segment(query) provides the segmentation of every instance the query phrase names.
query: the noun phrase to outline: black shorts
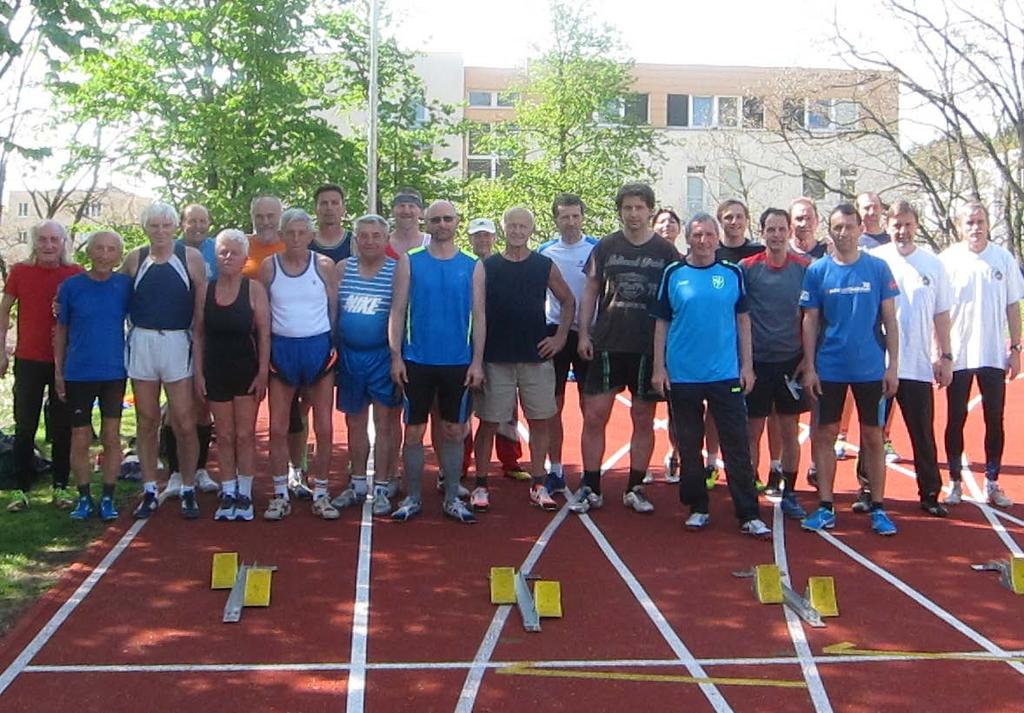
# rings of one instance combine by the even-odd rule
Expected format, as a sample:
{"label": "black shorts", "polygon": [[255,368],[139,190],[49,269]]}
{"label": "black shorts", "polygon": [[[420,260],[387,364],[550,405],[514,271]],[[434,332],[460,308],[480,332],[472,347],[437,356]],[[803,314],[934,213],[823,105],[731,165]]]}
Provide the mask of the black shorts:
{"label": "black shorts", "polygon": [[93,403],[98,399],[101,417],[105,419],[121,419],[126,383],[125,378],[101,381],[67,381],[65,385],[67,403],[70,415],[71,428],[91,426]]}
{"label": "black shorts", "polygon": [[822,393],[817,402],[818,424],[824,426],[839,422],[843,412],[848,388],[853,394],[857,409],[858,421],[862,426],[882,427],[885,421],[886,405],[883,396],[883,387],[881,381],[846,383],[821,381]]}
{"label": "black shorts", "polygon": [[666,400],[651,387],[653,357],[649,354],[617,353],[613,352],[595,352],[593,361],[587,370],[586,378],[582,385],[582,394],[587,395],[595,395],[620,392],[628,387],[633,398],[643,401],[653,402]]}
{"label": "black shorts", "polygon": [[[570,369],[574,372],[576,383],[580,385],[585,383],[587,372],[591,362],[581,358],[578,353],[578,332],[574,330],[569,330],[565,345],[552,359],[555,371],[555,392],[558,397],[564,395]],[[547,336],[553,336],[557,331],[558,325],[547,324]]]}
{"label": "black shorts", "polygon": [[767,418],[773,411],[785,415],[796,415],[810,410],[806,396],[800,391],[800,398],[795,399],[786,384],[787,377],[792,378],[802,356],[783,362],[754,362],[755,382],[753,389],[746,397],[746,405],[749,418]]}
{"label": "black shorts", "polygon": [[246,354],[231,355],[238,358],[226,358],[223,354],[215,355],[210,353],[204,367],[204,374],[208,401],[217,402],[229,402],[234,398],[253,394],[251,387],[258,371],[258,362],[254,354]]}
{"label": "black shorts", "polygon": [[413,362],[406,362],[407,382],[404,387],[405,424],[410,425],[426,424],[436,397],[441,419],[451,423],[465,423],[471,412],[471,398],[469,390],[465,385],[468,365],[450,366],[439,366],[418,364]]}

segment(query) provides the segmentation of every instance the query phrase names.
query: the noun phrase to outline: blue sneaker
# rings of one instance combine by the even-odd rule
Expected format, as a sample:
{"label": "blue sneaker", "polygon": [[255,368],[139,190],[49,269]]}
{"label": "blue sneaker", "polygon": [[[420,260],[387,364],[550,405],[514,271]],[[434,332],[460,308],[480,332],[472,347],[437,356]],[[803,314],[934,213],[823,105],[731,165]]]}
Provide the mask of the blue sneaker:
{"label": "blue sneaker", "polygon": [[199,508],[197,503],[195,490],[183,491],[181,495],[181,514],[183,518],[191,520],[199,519],[200,514]]}
{"label": "blue sneaker", "polygon": [[72,520],[81,521],[87,520],[93,516],[96,510],[95,504],[91,497],[86,495],[80,495],[77,501],[76,507],[71,511],[70,516]]}
{"label": "blue sneaker", "polygon": [[885,536],[890,536],[897,533],[897,528],[887,514],[884,509],[878,509],[871,512],[871,518],[872,528],[877,534]]}
{"label": "blue sneaker", "polygon": [[801,520],[801,527],[806,530],[811,531],[819,531],[825,529],[831,529],[835,526],[836,518],[834,511],[820,506],[815,512]]}
{"label": "blue sneaker", "polygon": [[546,477],[544,484],[547,489],[548,493],[552,495],[565,492],[566,487],[566,483],[564,475],[559,475],[553,472],[549,472]]}
{"label": "blue sneaker", "polygon": [[398,508],[391,514],[391,518],[396,521],[404,522],[420,514],[422,510],[421,501],[417,498],[407,496],[400,504]]}
{"label": "blue sneaker", "polygon": [[133,512],[135,519],[146,519],[157,510],[159,504],[156,492],[145,491],[142,500]]}
{"label": "blue sneaker", "polygon": [[443,508],[444,514],[448,517],[465,524],[472,524],[476,522],[476,517],[461,499],[455,498],[455,499],[445,502]]}
{"label": "blue sneaker", "polygon": [[100,519],[105,522],[109,522],[115,520],[119,517],[119,513],[111,497],[104,497],[100,499],[99,513]]}
{"label": "blue sneaker", "polygon": [[795,493],[789,492],[782,496],[780,503],[781,510],[784,516],[794,519],[802,519],[806,517],[806,511],[797,500]]}

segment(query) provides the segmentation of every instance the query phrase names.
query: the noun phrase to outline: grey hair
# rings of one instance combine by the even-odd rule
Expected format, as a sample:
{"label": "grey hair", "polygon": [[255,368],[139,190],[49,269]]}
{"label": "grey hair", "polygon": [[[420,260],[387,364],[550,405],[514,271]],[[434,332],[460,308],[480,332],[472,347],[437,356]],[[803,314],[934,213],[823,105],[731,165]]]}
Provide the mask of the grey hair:
{"label": "grey hair", "polygon": [[225,242],[232,241],[238,243],[242,249],[243,256],[248,256],[249,246],[249,238],[243,231],[232,228],[222,230],[216,235],[215,242],[215,246],[218,247]]}
{"label": "grey hair", "polygon": [[87,253],[97,238],[104,236],[113,236],[116,240],[119,249],[122,253],[124,249],[124,242],[122,236],[115,231],[109,230],[98,230],[90,233],[86,238],[84,244],[84,248]]}
{"label": "grey hair", "polygon": [[699,223],[705,223],[713,226],[716,236],[720,235],[720,227],[716,217],[704,211],[696,213],[689,218],[685,224],[684,233],[686,239],[690,238],[694,226]]}
{"label": "grey hair", "polygon": [[53,226],[57,228],[62,238],[62,247],[59,259],[60,265],[66,265],[71,263],[68,246],[69,242],[68,235],[65,227],[57,221],[46,219],[35,224],[30,227],[29,231],[31,247],[28,261],[34,264],[37,260],[36,247],[36,242],[41,231],[48,226]]}
{"label": "grey hair", "polygon": [[192,203],[187,205],[182,209],[181,214],[183,218],[190,211],[196,209],[202,210],[206,215],[208,220],[210,218],[210,214],[207,207],[199,203]]}
{"label": "grey hair", "polygon": [[536,223],[535,217],[532,211],[528,208],[522,205],[518,205],[509,208],[504,211],[502,215],[502,223],[503,225],[508,222],[509,218],[514,214],[519,213],[523,213],[529,216],[531,223],[535,225]]}
{"label": "grey hair", "polygon": [[177,210],[172,206],[166,203],[160,202],[153,202],[142,211],[140,218],[141,226],[145,229],[150,221],[155,218],[170,218],[177,227],[180,223],[180,219]]}
{"label": "grey hair", "polygon": [[310,231],[315,232],[317,227],[315,221],[310,214],[301,208],[289,208],[283,212],[279,224],[279,230],[284,231],[287,225],[291,222],[300,221],[306,223]]}
{"label": "grey hair", "polygon": [[354,224],[355,232],[358,232],[359,228],[365,225],[379,225],[387,232],[390,227],[388,221],[378,214],[370,213],[362,216],[357,219]]}
{"label": "grey hair", "polygon": [[957,222],[965,218],[971,213],[979,209],[985,216],[987,222],[991,221],[990,220],[988,209],[986,205],[980,201],[976,200],[972,200],[961,204],[956,211]]}
{"label": "grey hair", "polygon": [[262,194],[253,198],[250,204],[250,216],[252,216],[258,202],[265,199],[274,200],[278,205],[279,209],[283,210],[284,206],[280,198],[276,196],[268,194]]}

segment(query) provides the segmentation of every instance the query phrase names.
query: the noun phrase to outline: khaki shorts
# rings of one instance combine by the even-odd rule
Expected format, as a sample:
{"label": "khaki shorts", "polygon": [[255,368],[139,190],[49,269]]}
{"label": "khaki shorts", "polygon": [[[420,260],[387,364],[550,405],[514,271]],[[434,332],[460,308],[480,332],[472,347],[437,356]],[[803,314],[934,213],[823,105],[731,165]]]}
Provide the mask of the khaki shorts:
{"label": "khaki shorts", "polygon": [[477,416],[483,421],[505,423],[515,418],[517,398],[521,402],[524,414],[528,420],[543,420],[554,416],[557,411],[555,399],[555,372],[552,360],[542,362],[484,363],[485,380],[479,399],[475,400]]}

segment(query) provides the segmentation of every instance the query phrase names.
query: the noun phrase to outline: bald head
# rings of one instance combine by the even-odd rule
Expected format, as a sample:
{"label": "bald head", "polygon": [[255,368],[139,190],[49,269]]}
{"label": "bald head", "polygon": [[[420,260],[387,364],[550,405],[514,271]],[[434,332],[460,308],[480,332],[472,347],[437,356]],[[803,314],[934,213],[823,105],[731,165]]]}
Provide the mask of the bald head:
{"label": "bald head", "polygon": [[877,234],[883,232],[882,221],[883,208],[879,196],[871,192],[865,192],[858,195],[856,199],[856,209],[861,219],[864,232],[871,234]]}
{"label": "bald head", "polygon": [[458,227],[459,219],[455,207],[451,202],[444,200],[438,200],[431,203],[428,207],[425,215],[428,231],[432,240],[441,242],[453,240]]}
{"label": "bald head", "polygon": [[199,245],[209,235],[210,223],[210,217],[207,209],[204,205],[194,203],[185,207],[182,213],[182,227],[183,237],[186,243],[194,247]]}

